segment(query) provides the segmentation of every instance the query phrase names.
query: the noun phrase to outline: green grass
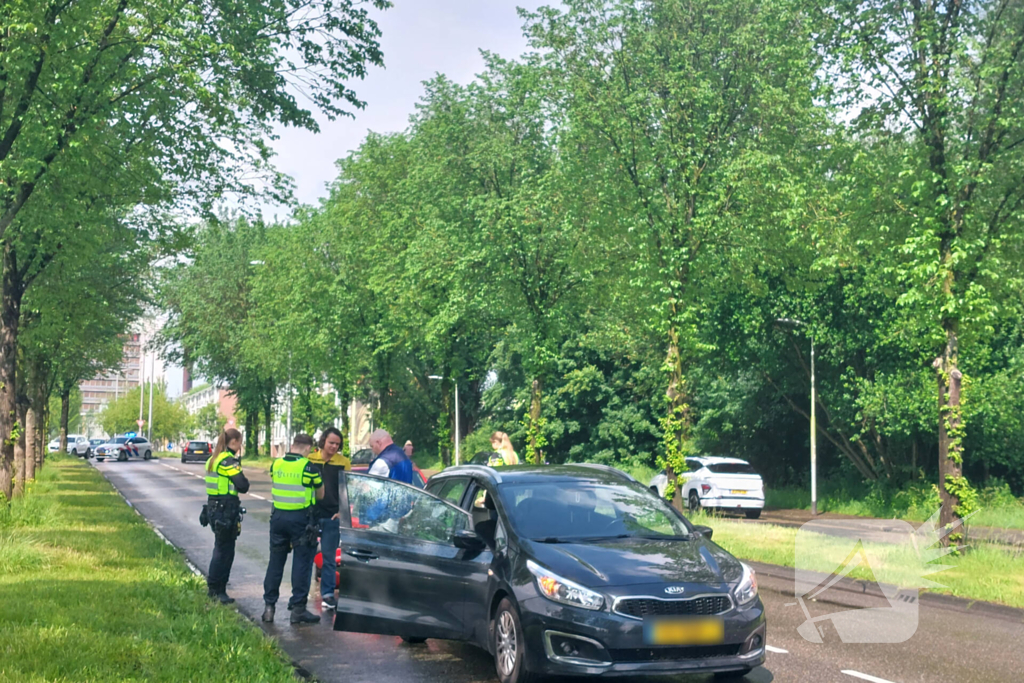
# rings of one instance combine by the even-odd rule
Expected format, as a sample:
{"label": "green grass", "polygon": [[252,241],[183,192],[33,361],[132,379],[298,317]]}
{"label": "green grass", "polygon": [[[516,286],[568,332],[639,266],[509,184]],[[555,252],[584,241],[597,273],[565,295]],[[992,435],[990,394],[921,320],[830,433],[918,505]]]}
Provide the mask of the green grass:
{"label": "green grass", "polygon": [[179,552],[159,539],[142,518],[135,514],[96,471],[78,460],[51,457],[36,483],[31,485],[27,496],[0,511],[0,681],[38,682],[105,681],[295,681],[292,668],[277,645],[235,611],[207,600],[204,581],[188,570]]}
{"label": "green grass", "polygon": [[[948,556],[934,563],[951,567],[927,578],[941,586],[928,588],[929,591],[972,599],[988,601],[1024,608],[1024,548],[979,544],[958,557]],[[798,529],[766,524],[750,524],[701,513],[687,515],[696,524],[706,524],[714,529],[713,540],[739,558],[771,564],[794,567]],[[888,568],[888,573],[877,578],[881,581],[909,586],[921,561],[912,548],[905,545],[885,545],[865,543],[874,567],[880,562]],[[813,534],[814,542],[809,565],[805,560],[807,553],[801,552],[801,566],[830,573],[852,547],[849,539]],[[855,578],[871,580],[871,575],[859,569],[851,575]]]}

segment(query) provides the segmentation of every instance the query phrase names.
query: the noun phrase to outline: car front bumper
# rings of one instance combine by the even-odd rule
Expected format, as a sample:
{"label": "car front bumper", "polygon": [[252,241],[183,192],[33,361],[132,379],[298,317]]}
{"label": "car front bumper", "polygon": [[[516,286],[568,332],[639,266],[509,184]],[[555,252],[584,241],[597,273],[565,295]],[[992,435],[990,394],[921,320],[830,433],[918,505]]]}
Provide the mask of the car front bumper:
{"label": "car front bumper", "polygon": [[[607,607],[600,611],[589,611],[560,605],[542,597],[525,599],[519,606],[527,648],[527,665],[530,671],[551,675],[602,677],[727,672],[757,667],[765,663],[765,619],[763,606],[759,598],[748,608],[730,610],[724,614],[725,635],[722,646],[692,647],[652,646],[645,643],[643,622],[607,611]],[[561,640],[575,638],[587,644],[588,658],[567,657],[556,650]]]}

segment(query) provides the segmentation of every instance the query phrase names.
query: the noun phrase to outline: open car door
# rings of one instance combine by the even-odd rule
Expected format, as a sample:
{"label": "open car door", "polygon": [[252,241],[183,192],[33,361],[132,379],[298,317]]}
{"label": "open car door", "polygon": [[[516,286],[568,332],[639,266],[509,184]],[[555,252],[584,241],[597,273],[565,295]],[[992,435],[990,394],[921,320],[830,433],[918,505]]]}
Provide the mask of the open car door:
{"label": "open car door", "polygon": [[[340,535],[342,560],[339,565],[340,583],[336,591],[338,602],[334,630],[403,636],[410,638],[463,639],[469,637],[465,616],[469,584],[487,580],[487,571],[492,559],[491,553],[473,533],[470,515],[454,505],[410,485],[370,475],[345,473],[341,485],[342,521]],[[350,511],[350,520],[343,517],[346,510]]]}

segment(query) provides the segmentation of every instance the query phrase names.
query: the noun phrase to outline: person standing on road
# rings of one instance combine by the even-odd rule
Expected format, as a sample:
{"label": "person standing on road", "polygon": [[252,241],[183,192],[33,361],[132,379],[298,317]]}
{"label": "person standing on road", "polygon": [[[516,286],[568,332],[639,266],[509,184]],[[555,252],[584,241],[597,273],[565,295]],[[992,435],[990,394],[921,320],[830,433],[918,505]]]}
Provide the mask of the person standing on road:
{"label": "person standing on road", "polygon": [[264,601],[266,606],[261,620],[273,623],[288,553],[294,550],[291,576],[292,594],[288,604],[291,624],[314,623],[320,622],[320,616],[313,614],[306,609],[316,545],[317,530],[313,513],[315,502],[324,496],[322,477],[316,466],[307,459],[313,444],[312,438],[304,433],[294,437],[289,453],[273,462],[271,469],[273,508],[270,523],[270,558],[264,582]]}
{"label": "person standing on road", "polygon": [[237,429],[227,429],[220,432],[213,455],[207,461],[205,478],[208,501],[204,511],[205,517],[215,536],[215,543],[208,574],[208,595],[224,604],[229,604],[235,601],[225,593],[234,559],[236,539],[240,533],[242,513],[238,494],[248,492],[250,485],[241,468],[242,435]]}
{"label": "person standing on road", "polygon": [[393,441],[391,436],[386,430],[378,429],[369,436],[369,447],[376,457],[371,463],[368,472],[369,474],[384,477],[411,484],[413,479],[412,461]]}
{"label": "person standing on road", "polygon": [[404,445],[403,451],[410,460],[412,459],[414,451],[414,447],[411,440],[407,440]]}
{"label": "person standing on road", "polygon": [[340,493],[340,472],[351,469],[351,460],[339,452],[343,441],[341,433],[336,427],[329,427],[321,433],[318,450],[311,453],[309,459],[321,472],[324,490],[323,498],[316,504],[316,512],[320,533],[320,547],[322,555],[321,585],[320,587],[322,606],[328,609],[336,609],[337,603],[335,595],[336,567],[336,558],[339,545]]}

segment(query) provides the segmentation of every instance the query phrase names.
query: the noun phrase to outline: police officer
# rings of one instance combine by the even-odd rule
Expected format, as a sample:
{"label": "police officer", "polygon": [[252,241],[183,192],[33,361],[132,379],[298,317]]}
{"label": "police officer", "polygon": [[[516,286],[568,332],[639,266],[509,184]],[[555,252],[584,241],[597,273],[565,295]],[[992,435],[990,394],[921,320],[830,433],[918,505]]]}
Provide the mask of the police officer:
{"label": "police officer", "polygon": [[214,453],[206,463],[206,485],[208,501],[205,511],[205,518],[215,535],[215,543],[208,574],[208,595],[218,599],[225,604],[233,603],[234,599],[227,596],[226,589],[235,553],[235,543],[240,531],[242,513],[238,493],[247,493],[250,485],[241,468],[242,435],[238,430],[231,428],[222,431],[218,438]]}
{"label": "police officer", "polygon": [[270,559],[264,582],[265,611],[262,616],[263,622],[273,622],[288,553],[294,549],[291,577],[292,594],[288,604],[291,624],[314,623],[320,622],[320,617],[306,610],[318,530],[312,514],[315,502],[323,497],[324,491],[320,472],[307,458],[313,444],[312,438],[305,434],[297,434],[293,440],[290,452],[284,457],[274,461],[271,469],[273,508],[270,524]]}

